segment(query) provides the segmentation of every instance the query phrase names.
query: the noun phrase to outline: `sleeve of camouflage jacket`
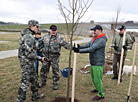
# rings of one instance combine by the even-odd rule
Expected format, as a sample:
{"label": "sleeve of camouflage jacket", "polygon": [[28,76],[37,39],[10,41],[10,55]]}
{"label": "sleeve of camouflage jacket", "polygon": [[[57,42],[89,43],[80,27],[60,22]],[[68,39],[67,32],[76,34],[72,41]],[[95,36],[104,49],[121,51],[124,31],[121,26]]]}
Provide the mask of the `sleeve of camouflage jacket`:
{"label": "sleeve of camouflage jacket", "polygon": [[37,55],[36,54],[36,48],[35,50],[36,47],[34,39],[31,37],[27,37],[25,40],[24,45],[25,43],[25,55],[30,59],[38,60],[41,61],[42,59],[43,58]]}
{"label": "sleeve of camouflage jacket", "polygon": [[36,47],[38,50],[41,46],[43,51],[44,46],[43,39],[45,37],[41,38],[38,42],[37,44],[36,42]]}
{"label": "sleeve of camouflage jacket", "polygon": [[61,36],[60,45],[66,49],[70,50],[71,48],[71,44],[65,41],[66,40],[62,37]]}

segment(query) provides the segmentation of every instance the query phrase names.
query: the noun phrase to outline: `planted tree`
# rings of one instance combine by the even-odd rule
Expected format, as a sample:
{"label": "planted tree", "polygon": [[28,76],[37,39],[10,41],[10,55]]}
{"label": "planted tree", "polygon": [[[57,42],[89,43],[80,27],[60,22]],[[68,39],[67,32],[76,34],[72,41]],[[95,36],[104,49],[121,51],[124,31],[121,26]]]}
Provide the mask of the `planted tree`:
{"label": "planted tree", "polygon": [[[121,7],[120,4],[117,8],[116,13],[115,11],[115,15],[112,19],[112,23],[111,28],[113,31],[113,35],[112,44],[113,42],[115,37],[117,26],[118,28],[118,24],[119,16],[121,11]],[[111,55],[112,57],[113,50],[111,47]],[[119,22],[123,24],[123,20],[122,22]]]}
{"label": "planted tree", "polygon": [[[68,5],[64,5],[61,1],[62,0],[56,0],[58,1],[58,5],[60,12],[64,19],[66,24],[67,35],[69,40],[71,44],[71,49],[69,55],[69,68],[68,77],[67,92],[67,97],[66,102],[69,102],[69,96],[70,80],[70,73],[71,63],[72,47],[72,41],[74,34],[74,33],[76,30],[78,26],[79,21],[80,21],[85,14],[86,13],[93,2],[93,0],[68,0]],[[71,23],[71,27],[69,27],[70,25]],[[78,35],[79,37],[79,32]]]}

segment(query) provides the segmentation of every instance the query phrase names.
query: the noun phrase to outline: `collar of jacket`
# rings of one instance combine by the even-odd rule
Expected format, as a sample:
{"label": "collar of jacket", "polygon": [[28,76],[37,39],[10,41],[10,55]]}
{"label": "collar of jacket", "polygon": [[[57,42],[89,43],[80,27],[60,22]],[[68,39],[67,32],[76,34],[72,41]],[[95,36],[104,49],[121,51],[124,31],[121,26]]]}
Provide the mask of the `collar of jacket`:
{"label": "collar of jacket", "polygon": [[33,36],[35,33],[34,31],[29,28],[26,29],[29,29],[32,33]]}
{"label": "collar of jacket", "polygon": [[53,36],[49,33],[50,38],[56,38],[57,35],[57,32],[55,36]]}
{"label": "collar of jacket", "polygon": [[124,34],[121,34],[119,32],[119,34],[122,38]]}
{"label": "collar of jacket", "polygon": [[39,38],[33,37],[36,39],[34,40],[38,40],[42,38],[41,37]]}
{"label": "collar of jacket", "polygon": [[94,40],[102,37],[106,35],[103,33],[99,35],[95,38],[95,35],[93,38],[92,42],[93,44]]}

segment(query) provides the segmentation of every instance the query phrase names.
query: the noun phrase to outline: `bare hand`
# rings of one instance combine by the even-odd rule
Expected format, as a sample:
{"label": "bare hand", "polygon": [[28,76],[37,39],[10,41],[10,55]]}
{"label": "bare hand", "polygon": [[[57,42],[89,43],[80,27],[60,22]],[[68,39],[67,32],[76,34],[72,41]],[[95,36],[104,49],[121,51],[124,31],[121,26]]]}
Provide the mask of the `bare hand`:
{"label": "bare hand", "polygon": [[43,57],[42,60],[43,62],[47,62],[43,59],[46,57]]}
{"label": "bare hand", "polygon": [[42,49],[40,49],[39,52],[42,52]]}

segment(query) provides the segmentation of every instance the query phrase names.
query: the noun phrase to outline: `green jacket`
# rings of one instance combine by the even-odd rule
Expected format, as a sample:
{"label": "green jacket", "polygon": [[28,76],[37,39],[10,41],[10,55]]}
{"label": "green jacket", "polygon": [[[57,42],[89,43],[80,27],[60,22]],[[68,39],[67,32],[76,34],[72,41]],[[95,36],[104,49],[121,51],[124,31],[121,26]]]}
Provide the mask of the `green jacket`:
{"label": "green jacket", "polygon": [[[114,50],[114,54],[120,54],[121,55],[122,46],[123,40],[123,36],[120,35],[122,34],[117,34],[119,35],[116,35],[113,42],[113,46],[118,46],[117,50]],[[130,36],[131,35],[126,34],[125,43],[125,47],[126,45],[127,49],[131,49],[132,45],[132,40]],[[127,55],[127,50],[124,50],[124,55]]]}

